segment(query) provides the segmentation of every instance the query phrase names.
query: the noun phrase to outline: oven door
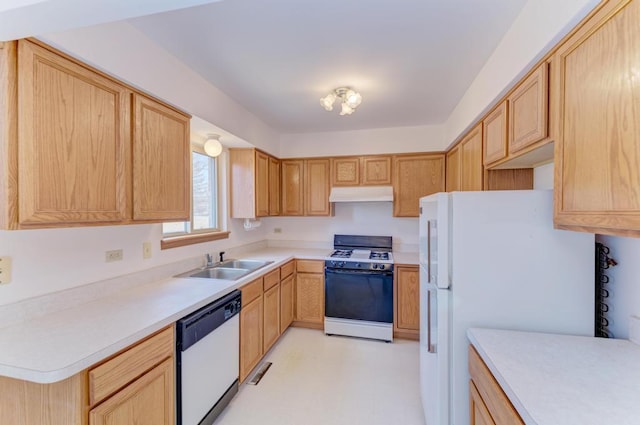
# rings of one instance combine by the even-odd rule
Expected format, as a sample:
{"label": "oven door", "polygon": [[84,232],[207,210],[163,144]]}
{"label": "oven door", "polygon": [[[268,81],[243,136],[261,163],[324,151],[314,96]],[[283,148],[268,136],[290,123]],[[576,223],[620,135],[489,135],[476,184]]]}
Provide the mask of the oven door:
{"label": "oven door", "polygon": [[340,270],[325,268],[325,317],[389,323],[393,323],[393,272],[344,270]]}

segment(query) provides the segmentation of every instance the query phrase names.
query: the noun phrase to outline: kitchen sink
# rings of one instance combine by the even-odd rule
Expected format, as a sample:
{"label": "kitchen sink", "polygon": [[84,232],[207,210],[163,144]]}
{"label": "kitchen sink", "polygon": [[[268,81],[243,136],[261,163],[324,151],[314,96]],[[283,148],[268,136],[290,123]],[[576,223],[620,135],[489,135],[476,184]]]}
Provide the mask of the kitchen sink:
{"label": "kitchen sink", "polygon": [[252,271],[256,270],[274,262],[272,261],[245,260],[234,259],[232,260],[228,260],[218,264],[214,268],[224,267],[225,268],[244,269]]}
{"label": "kitchen sink", "polygon": [[199,269],[195,271],[192,271],[178,275],[177,277],[206,278],[211,279],[215,279],[236,280],[246,275],[251,272],[251,270],[239,268],[233,268],[215,267],[211,268]]}

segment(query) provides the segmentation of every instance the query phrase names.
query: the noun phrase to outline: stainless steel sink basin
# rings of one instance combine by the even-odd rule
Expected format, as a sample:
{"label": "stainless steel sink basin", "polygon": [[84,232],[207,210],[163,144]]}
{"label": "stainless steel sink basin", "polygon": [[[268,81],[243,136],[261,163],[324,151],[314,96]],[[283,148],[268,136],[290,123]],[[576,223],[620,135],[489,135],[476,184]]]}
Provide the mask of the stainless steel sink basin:
{"label": "stainless steel sink basin", "polygon": [[200,269],[195,271],[191,271],[177,276],[180,277],[204,278],[213,279],[217,279],[236,280],[246,275],[252,271],[240,268],[232,268],[216,267],[214,268],[210,268]]}
{"label": "stainless steel sink basin", "polygon": [[253,271],[263,267],[269,264],[273,263],[273,261],[244,260],[238,259],[234,259],[232,260],[227,260],[213,267],[216,268],[222,267],[227,268],[244,269],[248,270]]}

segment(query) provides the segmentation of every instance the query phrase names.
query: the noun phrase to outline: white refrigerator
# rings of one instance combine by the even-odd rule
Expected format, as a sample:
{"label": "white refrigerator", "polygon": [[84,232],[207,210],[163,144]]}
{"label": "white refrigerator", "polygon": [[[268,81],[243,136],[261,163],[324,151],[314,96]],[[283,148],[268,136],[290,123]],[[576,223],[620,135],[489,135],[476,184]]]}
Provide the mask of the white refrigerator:
{"label": "white refrigerator", "polygon": [[420,375],[422,400],[427,425],[469,425],[469,384],[466,330],[471,327],[484,327],[581,335],[594,335],[594,235],[553,229],[553,195],[550,190],[439,193],[420,199]]}

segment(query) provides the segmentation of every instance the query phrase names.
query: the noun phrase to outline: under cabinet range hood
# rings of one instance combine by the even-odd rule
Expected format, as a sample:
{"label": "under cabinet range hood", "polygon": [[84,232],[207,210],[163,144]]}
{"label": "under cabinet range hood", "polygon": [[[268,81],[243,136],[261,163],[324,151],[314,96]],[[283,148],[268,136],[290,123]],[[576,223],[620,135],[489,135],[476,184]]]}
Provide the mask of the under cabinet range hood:
{"label": "under cabinet range hood", "polygon": [[333,187],[330,192],[329,201],[332,202],[393,202],[393,186],[353,186],[351,187]]}

